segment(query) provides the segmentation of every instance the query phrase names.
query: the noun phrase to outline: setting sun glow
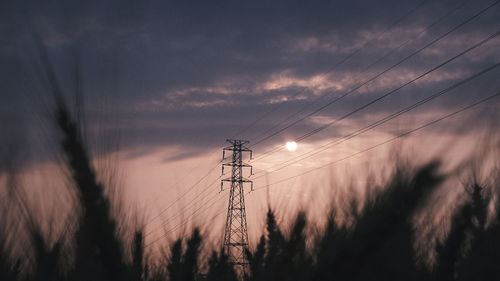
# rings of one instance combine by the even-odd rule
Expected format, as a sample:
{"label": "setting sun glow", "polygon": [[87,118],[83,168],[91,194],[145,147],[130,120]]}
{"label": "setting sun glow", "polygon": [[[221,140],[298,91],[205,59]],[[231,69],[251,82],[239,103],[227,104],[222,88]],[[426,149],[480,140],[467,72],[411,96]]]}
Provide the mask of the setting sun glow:
{"label": "setting sun glow", "polygon": [[295,142],[286,142],[286,149],[289,151],[295,151],[297,148],[297,143]]}

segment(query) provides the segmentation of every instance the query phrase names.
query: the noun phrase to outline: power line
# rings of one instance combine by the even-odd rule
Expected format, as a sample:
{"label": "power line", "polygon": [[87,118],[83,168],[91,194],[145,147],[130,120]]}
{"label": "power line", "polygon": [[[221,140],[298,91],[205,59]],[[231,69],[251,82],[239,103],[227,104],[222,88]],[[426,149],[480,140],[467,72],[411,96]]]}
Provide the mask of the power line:
{"label": "power line", "polygon": [[[500,31],[495,33],[475,44],[471,47],[465,50],[451,58],[443,62],[413,79],[383,95],[360,107],[348,113],[341,117],[315,129],[295,139],[295,141],[301,141],[321,131],[342,120],[364,109],[388,96],[416,81],[447,64],[467,53],[484,44],[499,35]],[[255,159],[260,159],[271,153],[278,151],[283,149],[280,146],[279,148],[265,153],[261,155]]]}
{"label": "power line", "polygon": [[[361,70],[360,72],[364,72],[372,67],[389,56],[397,50],[410,43],[420,37],[420,36],[452,14],[463,7],[470,0],[465,0],[458,5],[452,10],[442,16],[419,32],[417,35],[407,40],[401,44],[373,62]],[[316,98],[312,101],[301,107],[300,109],[286,117],[278,123],[266,130],[262,133],[255,138],[259,138],[288,121],[293,117],[297,115],[303,111],[310,106],[313,105],[320,100],[327,96],[330,96],[334,93],[327,95],[321,95]]]}
{"label": "power line", "polygon": [[[305,139],[315,134],[348,117],[364,109],[394,93],[407,86],[424,77],[447,64],[462,56],[486,43],[500,34],[500,31],[498,31],[470,47],[465,50],[430,69],[409,81],[403,84],[381,96],[363,105],[352,111],[351,111],[339,118],[321,126],[295,139],[295,141],[300,141]],[[254,159],[254,161],[265,157],[268,155],[283,149],[282,147],[277,147],[273,149],[263,153],[258,157]]]}
{"label": "power line", "polygon": [[[407,13],[395,21],[387,28],[377,36],[367,41],[364,45],[357,49],[338,63],[337,66],[340,65],[349,59],[357,53],[372,41],[377,38],[379,38],[389,30],[395,25],[400,22],[405,18],[420,8],[427,0],[425,0],[420,2],[417,6],[412,9]],[[203,180],[217,167],[219,163],[214,167],[187,190],[173,202],[168,206],[162,210],[159,214],[154,217],[148,222],[144,225],[147,225],[158,218],[169,209],[182,198],[188,194],[192,190]],[[248,126],[244,130],[244,131],[255,124],[257,122],[254,122]],[[332,69],[328,72],[330,72],[334,69]],[[238,135],[241,131],[237,133]]]}
{"label": "power line", "polygon": [[[144,246],[147,247],[148,247],[164,238],[165,237],[169,234],[181,227],[187,225],[190,221],[188,220],[186,220],[181,223],[177,225],[173,228],[167,231],[154,240],[149,243]],[[211,203],[206,209],[209,209],[219,201],[225,197],[219,197],[219,198]],[[201,210],[207,203],[206,203],[204,204],[203,204],[191,214],[191,218],[193,216]],[[217,197],[212,197],[212,199],[215,198]],[[210,202],[212,201],[208,201],[206,202]],[[224,209],[222,213],[225,211]]]}
{"label": "power line", "polygon": [[[276,166],[284,165],[272,170],[273,173],[278,171],[293,164],[313,156],[334,146],[338,145],[359,135],[377,127],[389,121],[414,109],[426,103],[451,91],[463,85],[480,76],[497,68],[500,64],[500,63],[497,63],[472,75],[456,83],[451,86],[421,100],[407,107],[389,115],[369,125],[359,129],[337,140],[325,144],[308,152],[286,161]],[[260,178],[266,175],[262,175],[253,179],[256,179]]]}
{"label": "power line", "polygon": [[[199,193],[185,206],[174,215],[168,218],[160,225],[154,229],[145,234],[145,236],[149,236],[149,235],[157,230],[161,227],[165,225],[171,220],[179,216],[183,211],[189,207],[189,205],[195,205],[197,198],[198,198],[206,192],[212,186],[221,179],[222,175],[221,175],[208,185],[205,187],[203,191]],[[197,184],[203,180],[203,178],[196,183],[194,184]],[[174,201],[169,207],[173,205],[175,203]],[[222,162],[223,160],[219,161]]]}
{"label": "power line", "polygon": [[210,191],[209,187],[210,189],[214,184],[218,182],[221,177],[220,175],[219,177],[212,182],[208,185],[199,193],[193,198],[192,197],[191,201],[180,210],[177,211],[177,213],[169,217],[160,224],[160,225],[146,233],[145,236],[148,236],[162,227],[166,225],[172,220],[182,214],[190,205],[194,205],[200,201],[196,201],[200,196],[206,193],[206,191]]}
{"label": "power line", "polygon": [[295,121],[276,131],[266,136],[255,142],[249,147],[253,147],[271,138],[306,119],[315,114],[319,112],[338,101],[352,93],[371,82],[375,80],[379,77],[403,63],[416,55],[432,45],[438,42],[450,34],[478,17],[496,5],[500,2],[499,0],[498,0],[493,3],[489,5],[465,20],[448,31],[425,45],[391,66],[369,79],[357,86],[340,96],[322,106],[300,118]]}
{"label": "power line", "polygon": [[[346,56],[344,57],[328,70],[321,76],[325,76],[330,73],[336,68],[337,68],[352,58],[359,53],[373,41],[379,39],[386,33],[395,26],[414,13],[425,4],[429,0],[423,0],[405,14],[398,18],[390,24],[383,30],[376,35],[366,41],[359,47],[355,49]],[[285,103],[278,103],[278,104],[257,118],[247,126],[236,133],[235,138],[239,135],[243,133],[248,130],[266,117],[271,113],[277,110],[281,107],[285,105]],[[291,96],[293,98],[304,92],[304,90],[300,90]],[[267,133],[267,129],[263,134]],[[273,129],[274,127],[270,128]]]}
{"label": "power line", "polygon": [[207,177],[217,168],[221,161],[214,166],[203,176],[197,181],[193,184],[180,196],[165,208],[160,211],[157,215],[144,224],[144,227],[148,225],[158,218],[164,213],[168,210],[183,197],[185,196]]}
{"label": "power line", "polygon": [[[185,196],[210,174],[218,165],[212,168],[209,172],[194,184],[171,204],[167,208],[162,210],[159,215],[156,216],[151,220],[146,224],[150,223],[154,220],[159,217],[164,213],[183,197]],[[419,52],[431,45],[440,40],[446,36],[450,33],[464,25],[472,20],[490,8],[495,5],[500,1],[497,1],[491,5],[461,24],[457,26],[437,39],[427,45],[423,48],[418,51]],[[330,103],[322,107],[314,112],[309,114],[295,122],[281,130],[280,132],[294,125],[304,119],[318,112],[333,102]],[[409,58],[417,53],[414,53],[390,68],[379,74],[370,80],[365,83],[366,84],[374,80],[386,72],[400,64],[405,60],[409,59]],[[261,140],[256,143],[251,146],[253,146],[265,140]],[[267,140],[274,135],[266,137]],[[358,89],[364,85],[364,83],[357,88]],[[200,196],[201,193],[197,195]],[[249,126],[253,126],[252,124]],[[277,133],[273,134],[276,135]],[[357,89],[352,90],[353,91]]]}
{"label": "power line", "polygon": [[331,166],[342,161],[349,159],[361,154],[372,150],[376,148],[391,142],[402,137],[407,136],[415,132],[435,124],[441,121],[461,113],[496,97],[500,96],[500,91],[496,92],[498,93],[489,96],[476,102],[444,116],[427,123],[423,125],[396,136],[383,142],[352,154],[321,166],[314,168],[293,176],[282,179],[264,186],[258,187],[253,190],[258,190],[290,180],[310,173],[315,171],[326,167]]}
{"label": "power line", "polygon": [[[449,16],[464,6],[469,0],[465,0],[456,7],[445,14],[419,32],[417,35],[407,40],[381,57],[362,69],[360,72],[364,72],[389,56],[394,52],[399,49],[420,37],[421,35],[425,33],[435,25],[442,21]],[[328,96],[330,96],[334,93],[331,93],[327,95],[322,94],[310,102],[309,102],[297,110],[280,121],[278,123],[267,129],[257,136],[256,138],[260,138],[265,135],[269,132],[280,126],[288,121],[302,112],[307,108],[315,104],[320,100]],[[382,36],[387,30],[379,35],[377,39],[381,38]],[[323,75],[325,76],[332,71],[330,70]]]}

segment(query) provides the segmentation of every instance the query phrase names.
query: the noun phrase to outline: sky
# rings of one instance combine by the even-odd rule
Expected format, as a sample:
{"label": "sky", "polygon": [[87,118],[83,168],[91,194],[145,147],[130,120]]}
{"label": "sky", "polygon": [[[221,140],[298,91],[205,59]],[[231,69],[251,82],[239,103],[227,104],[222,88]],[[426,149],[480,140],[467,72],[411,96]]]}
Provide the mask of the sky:
{"label": "sky", "polygon": [[[287,211],[313,207],[322,213],[343,186],[362,184],[369,171],[382,171],[395,157],[395,146],[414,161],[423,161],[442,154],[453,164],[474,154],[498,125],[499,98],[485,99],[499,92],[500,35],[500,4],[492,0],[464,1],[437,0],[379,1],[101,1],[84,1],[1,1],[0,6],[0,113],[3,155],[15,154],[28,185],[39,185],[57,171],[57,138],[50,120],[51,99],[36,43],[37,37],[46,49],[70,106],[77,101],[82,105],[88,144],[93,153],[97,167],[105,167],[109,161],[120,168],[120,181],[127,203],[143,210],[150,242],[165,232],[174,233],[195,223],[212,225],[213,237],[222,236],[228,186],[220,193],[220,162],[226,139],[246,139],[253,151],[254,183],[255,191],[247,194],[247,213],[251,241],[262,228],[262,217],[268,203]],[[355,136],[349,135],[405,108],[402,114]],[[298,149],[292,153],[283,149],[286,141],[298,141]],[[408,135],[404,134],[448,115],[445,119]],[[46,192],[31,188],[35,198]],[[463,112],[456,112],[471,105],[475,106]],[[81,101],[75,89],[82,89]],[[50,193],[61,194],[55,187]],[[284,218],[292,212],[283,211]]]}

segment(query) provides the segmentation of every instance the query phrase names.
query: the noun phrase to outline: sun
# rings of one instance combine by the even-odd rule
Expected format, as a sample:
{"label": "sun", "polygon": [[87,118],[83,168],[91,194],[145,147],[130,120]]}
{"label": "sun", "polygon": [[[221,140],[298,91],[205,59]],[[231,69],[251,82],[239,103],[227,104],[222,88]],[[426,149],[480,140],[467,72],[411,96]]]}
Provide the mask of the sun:
{"label": "sun", "polygon": [[297,143],[292,141],[293,142],[286,142],[286,149],[289,151],[295,151],[297,148]]}

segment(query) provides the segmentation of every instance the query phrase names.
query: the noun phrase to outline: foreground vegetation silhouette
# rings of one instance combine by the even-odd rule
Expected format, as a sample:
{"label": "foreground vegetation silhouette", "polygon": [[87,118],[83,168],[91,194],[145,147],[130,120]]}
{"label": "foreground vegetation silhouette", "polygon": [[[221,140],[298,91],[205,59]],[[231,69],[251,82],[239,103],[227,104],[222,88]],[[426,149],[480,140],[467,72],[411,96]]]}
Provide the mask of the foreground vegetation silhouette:
{"label": "foreground vegetation silhouette", "polygon": [[[496,198],[499,187],[498,174],[493,173],[488,187],[475,179],[463,185],[465,197],[456,203],[446,233],[418,238],[416,234],[421,226],[415,223],[415,216],[429,207],[428,201],[449,176],[440,171],[442,165],[438,160],[415,168],[399,165],[386,183],[379,187],[367,186],[367,193],[364,199],[351,199],[347,207],[333,208],[326,216],[327,224],[312,232],[306,214],[300,211],[289,228],[278,225],[275,212],[270,208],[267,213],[266,227],[255,248],[246,251],[249,264],[243,278],[247,280],[494,280],[500,280],[500,204]],[[60,147],[69,176],[71,188],[77,199],[72,218],[75,222],[67,224],[68,231],[62,231],[58,238],[48,234],[40,225],[39,218],[32,213],[23,193],[14,187],[15,175],[6,173],[9,191],[0,208],[0,280],[79,280],[140,281],[238,280],[239,273],[233,269],[227,256],[219,249],[205,249],[203,236],[197,228],[187,237],[181,237],[169,244],[168,251],[164,256],[153,256],[146,251],[143,231],[139,227],[130,234],[120,230],[118,215],[113,210],[112,200],[98,180],[78,125],[60,96],[56,80],[49,74],[55,94],[56,104],[54,120],[61,136]],[[28,234],[29,242],[20,246],[16,237],[21,230]],[[207,251],[212,251],[207,259],[202,258]],[[25,219],[11,219],[19,214]]]}

